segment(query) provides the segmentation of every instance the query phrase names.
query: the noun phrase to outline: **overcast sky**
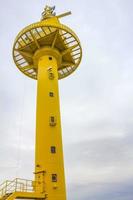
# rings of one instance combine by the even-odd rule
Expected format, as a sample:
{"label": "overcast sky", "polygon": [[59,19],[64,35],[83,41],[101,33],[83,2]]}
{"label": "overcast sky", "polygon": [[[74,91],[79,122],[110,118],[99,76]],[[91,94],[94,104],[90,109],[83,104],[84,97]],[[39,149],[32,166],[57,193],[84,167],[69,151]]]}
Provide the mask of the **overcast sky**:
{"label": "overcast sky", "polygon": [[133,200],[133,0],[84,0],[80,1],[74,0],[53,0],[49,1],[39,0],[0,0],[0,42],[1,46],[0,55],[0,137],[0,181],[17,177],[27,178],[31,179],[34,168],[34,147],[35,127],[36,81],[25,76],[16,68],[12,58],[12,48],[15,37],[21,29],[30,24],[39,20],[44,6],[47,4],[52,6],[56,4],[56,10],[57,14],[71,10],[73,15],[61,19],[62,23],[66,24],[74,30],[80,39],[83,50],[83,58],[79,68],[69,77],[60,81],[60,93],[62,124],[67,191],[68,200]]}

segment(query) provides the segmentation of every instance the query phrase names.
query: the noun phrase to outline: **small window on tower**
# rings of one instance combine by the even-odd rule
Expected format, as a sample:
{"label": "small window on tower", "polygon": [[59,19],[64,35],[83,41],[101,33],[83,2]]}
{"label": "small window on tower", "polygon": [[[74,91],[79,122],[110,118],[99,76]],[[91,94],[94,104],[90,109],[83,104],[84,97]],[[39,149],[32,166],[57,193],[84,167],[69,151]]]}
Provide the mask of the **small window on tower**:
{"label": "small window on tower", "polygon": [[50,126],[55,126],[56,124],[56,120],[54,116],[50,116]]}
{"label": "small window on tower", "polygon": [[51,146],[51,153],[56,153],[56,147],[55,146]]}
{"label": "small window on tower", "polygon": [[53,92],[49,92],[49,96],[52,97],[54,97],[54,93]]}
{"label": "small window on tower", "polygon": [[49,60],[52,60],[52,57],[49,57]]}
{"label": "small window on tower", "polygon": [[57,182],[57,174],[52,174],[52,182]]}

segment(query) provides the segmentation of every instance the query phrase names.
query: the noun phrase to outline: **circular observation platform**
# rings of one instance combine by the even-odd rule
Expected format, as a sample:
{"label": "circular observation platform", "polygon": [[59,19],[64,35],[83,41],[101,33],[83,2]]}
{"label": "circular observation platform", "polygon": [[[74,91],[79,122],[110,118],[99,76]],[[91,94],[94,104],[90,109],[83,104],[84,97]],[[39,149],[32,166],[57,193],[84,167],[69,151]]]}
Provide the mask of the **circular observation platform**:
{"label": "circular observation platform", "polygon": [[37,79],[38,67],[34,59],[36,52],[46,47],[52,50],[52,49],[56,51],[60,54],[61,60],[60,64],[58,66],[58,79],[61,79],[66,77],[75,71],[76,69],[79,65],[81,60],[82,54],[82,50],[80,44],[80,42],[78,38],[72,30],[66,26],[59,23],[49,23],[44,21],[32,24],[28,26],[21,31],[16,38],[13,48],[13,58],[16,65],[20,71],[31,78],[36,79]]}

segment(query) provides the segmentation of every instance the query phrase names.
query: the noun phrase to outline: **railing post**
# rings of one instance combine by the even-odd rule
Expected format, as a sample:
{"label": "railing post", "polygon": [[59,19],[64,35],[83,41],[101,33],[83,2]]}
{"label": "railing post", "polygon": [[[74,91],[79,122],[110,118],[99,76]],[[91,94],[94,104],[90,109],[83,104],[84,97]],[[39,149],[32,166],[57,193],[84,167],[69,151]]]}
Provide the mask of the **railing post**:
{"label": "railing post", "polygon": [[26,193],[27,191],[27,179],[26,181]]}
{"label": "railing post", "polygon": [[4,193],[2,188],[1,196],[3,196],[3,192]]}
{"label": "railing post", "polygon": [[7,184],[8,182],[6,180],[5,192],[4,196],[7,192]]}
{"label": "railing post", "polygon": [[17,179],[16,177],[15,184],[15,193],[17,190]]}

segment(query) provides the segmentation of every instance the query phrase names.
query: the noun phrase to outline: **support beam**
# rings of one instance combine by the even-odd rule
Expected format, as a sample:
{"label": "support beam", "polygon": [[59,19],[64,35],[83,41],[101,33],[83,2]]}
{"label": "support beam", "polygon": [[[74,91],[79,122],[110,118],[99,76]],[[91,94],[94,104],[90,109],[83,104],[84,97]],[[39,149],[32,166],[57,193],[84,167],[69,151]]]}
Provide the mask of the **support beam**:
{"label": "support beam", "polygon": [[59,30],[56,30],[56,33],[54,39],[52,43],[52,48],[54,48],[55,44],[56,41],[59,34]]}
{"label": "support beam", "polygon": [[36,38],[32,32],[31,30],[30,32],[32,37],[38,49],[40,49],[40,45]]}
{"label": "support beam", "polygon": [[28,65],[21,68],[22,71],[26,71],[32,69],[33,69],[33,65]]}
{"label": "support beam", "polygon": [[15,51],[16,51],[24,57],[31,58],[32,59],[33,58],[33,54],[29,52],[23,51],[24,50],[15,49]]}
{"label": "support beam", "polygon": [[68,48],[62,52],[61,51],[62,56],[63,56],[68,53],[69,53],[75,48],[78,46],[79,46],[79,44],[75,44],[77,45],[74,45]]}

